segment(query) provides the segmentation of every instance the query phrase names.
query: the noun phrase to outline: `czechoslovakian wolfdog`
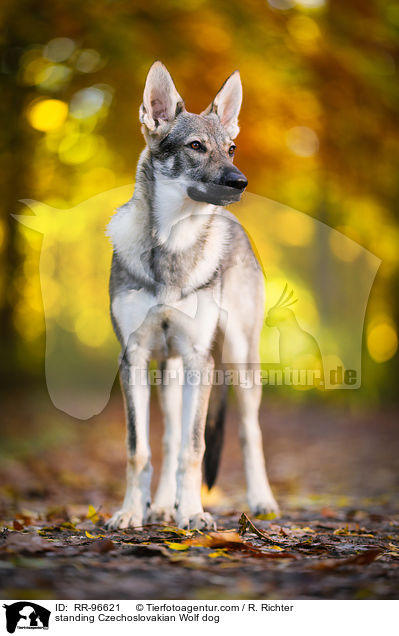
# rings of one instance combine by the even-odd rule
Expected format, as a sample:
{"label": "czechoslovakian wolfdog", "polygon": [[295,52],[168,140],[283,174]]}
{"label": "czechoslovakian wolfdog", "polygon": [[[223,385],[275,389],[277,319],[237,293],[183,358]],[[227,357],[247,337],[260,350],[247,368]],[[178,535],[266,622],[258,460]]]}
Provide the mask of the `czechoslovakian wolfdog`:
{"label": "czechoslovakian wolfdog", "polygon": [[[223,206],[239,200],[248,180],[233,164],[242,92],[240,77],[237,71],[228,78],[208,108],[198,115],[188,112],[165,66],[155,61],[148,74],[139,116],[147,146],[139,158],[134,196],[111,219],[108,230],[113,244],[113,258],[110,281],[111,315],[114,328],[121,345],[120,374],[124,397],[128,435],[127,489],[122,506],[107,523],[110,529],[141,526],[150,520],[175,520],[180,528],[215,528],[212,516],[203,510],[200,496],[203,459],[208,487],[215,481],[221,446],[227,386],[203,381],[214,369],[231,368],[248,369],[259,362],[259,337],[264,315],[264,293],[263,274],[242,226]],[[262,514],[278,510],[267,479],[258,416],[262,388],[254,384],[250,388],[236,387],[241,423],[241,432],[249,505],[253,514]],[[172,380],[160,383],[160,400],[165,422],[164,453],[159,485],[152,504],[150,491],[152,470],[149,440],[149,408],[150,388],[146,372],[151,359],[159,361],[164,375]],[[201,381],[188,381],[196,375]]]}

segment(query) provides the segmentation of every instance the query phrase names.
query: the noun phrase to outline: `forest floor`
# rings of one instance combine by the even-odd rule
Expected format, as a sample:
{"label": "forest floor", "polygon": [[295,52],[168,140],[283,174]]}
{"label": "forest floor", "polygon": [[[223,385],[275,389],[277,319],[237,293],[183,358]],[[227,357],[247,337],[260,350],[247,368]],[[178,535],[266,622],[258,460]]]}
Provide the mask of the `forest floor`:
{"label": "forest floor", "polygon": [[[217,486],[204,496],[205,508],[214,514],[218,527],[217,533],[183,532],[171,525],[149,525],[138,531],[106,532],[104,522],[121,502],[124,486],[125,434],[121,399],[117,393],[102,414],[88,421],[77,421],[55,410],[42,395],[31,394],[22,401],[13,396],[3,402],[0,462],[0,598],[9,599],[397,599],[399,591],[399,452],[398,413],[393,409],[384,411],[358,410],[314,404],[294,405],[282,400],[263,401],[261,418],[269,476],[283,514],[277,518],[252,518],[247,509],[236,412],[233,404],[229,412],[221,467]],[[162,426],[157,405],[152,405],[151,432],[155,482],[159,472]]]}

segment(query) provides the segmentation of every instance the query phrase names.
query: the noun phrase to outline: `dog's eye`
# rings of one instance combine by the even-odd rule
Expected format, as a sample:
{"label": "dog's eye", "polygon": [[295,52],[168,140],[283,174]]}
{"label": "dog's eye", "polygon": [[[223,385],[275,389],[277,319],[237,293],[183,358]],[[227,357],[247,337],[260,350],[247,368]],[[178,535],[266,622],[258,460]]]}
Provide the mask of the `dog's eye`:
{"label": "dog's eye", "polygon": [[234,156],[235,151],[236,149],[236,145],[232,144],[229,149],[228,152],[228,153],[230,156]]}
{"label": "dog's eye", "polygon": [[198,141],[194,141],[189,144],[192,149],[197,150],[201,150],[202,148],[202,144]]}

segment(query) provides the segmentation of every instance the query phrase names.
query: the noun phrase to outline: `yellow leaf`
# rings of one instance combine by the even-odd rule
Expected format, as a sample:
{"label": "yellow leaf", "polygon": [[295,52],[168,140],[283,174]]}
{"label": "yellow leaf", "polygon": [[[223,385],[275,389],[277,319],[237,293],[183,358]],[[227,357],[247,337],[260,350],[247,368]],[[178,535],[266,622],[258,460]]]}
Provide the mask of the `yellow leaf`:
{"label": "yellow leaf", "polygon": [[222,548],[209,553],[208,556],[210,558],[216,558],[220,557],[231,558],[229,554],[227,554],[226,549],[224,549]]}
{"label": "yellow leaf", "polygon": [[76,525],[70,522],[63,522],[60,527],[63,529],[77,530],[76,529]]}
{"label": "yellow leaf", "polygon": [[271,545],[269,546],[264,546],[268,549],[270,549],[278,551],[284,551],[284,548],[281,547],[276,545]]}
{"label": "yellow leaf", "polygon": [[169,526],[165,526],[160,529],[160,532],[172,532],[178,535],[187,536],[192,534],[192,532],[182,529],[175,527]]}
{"label": "yellow leaf", "polygon": [[85,534],[87,538],[94,539],[103,538],[107,535],[102,534],[98,534],[94,535],[90,533],[87,531],[85,531]]}
{"label": "yellow leaf", "polygon": [[276,513],[272,512],[269,513],[256,515],[256,519],[263,520],[272,520],[276,518],[277,518],[278,515]]}
{"label": "yellow leaf", "polygon": [[184,551],[188,549],[189,547],[190,546],[180,543],[166,541],[165,543],[170,549],[180,551]]}
{"label": "yellow leaf", "polygon": [[339,528],[335,530],[334,529],[333,535],[347,535],[349,534],[348,527],[347,525],[345,528]]}
{"label": "yellow leaf", "polygon": [[91,505],[89,505],[88,509],[87,518],[91,520],[93,523],[97,523],[99,521],[99,517],[95,508]]}

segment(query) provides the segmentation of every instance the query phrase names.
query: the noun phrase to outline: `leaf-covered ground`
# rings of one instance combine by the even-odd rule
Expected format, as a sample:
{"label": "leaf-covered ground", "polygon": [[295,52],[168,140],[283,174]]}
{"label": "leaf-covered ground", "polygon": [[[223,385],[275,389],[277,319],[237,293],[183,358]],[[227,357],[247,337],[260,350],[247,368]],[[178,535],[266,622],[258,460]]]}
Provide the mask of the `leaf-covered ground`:
{"label": "leaf-covered ground", "polygon": [[[122,499],[124,482],[124,422],[118,394],[101,416],[81,423],[57,412],[40,394],[22,399],[12,395],[3,403],[0,478],[1,504],[0,564],[1,598],[85,598],[108,599],[147,598],[213,599],[218,598],[329,598],[344,599],[397,598],[399,589],[399,514],[397,498],[399,475],[397,413],[392,409],[384,412],[356,411],[319,405],[293,406],[274,400],[263,403],[261,418],[270,478],[282,509],[282,517],[271,519],[252,519],[247,509],[234,405],[229,415],[220,476],[217,487],[204,495],[205,507],[214,514],[218,524],[217,533],[184,532],[172,526],[150,525],[139,531],[105,532],[103,524]],[[158,409],[153,405],[151,431],[155,482],[159,468],[162,429]]]}

